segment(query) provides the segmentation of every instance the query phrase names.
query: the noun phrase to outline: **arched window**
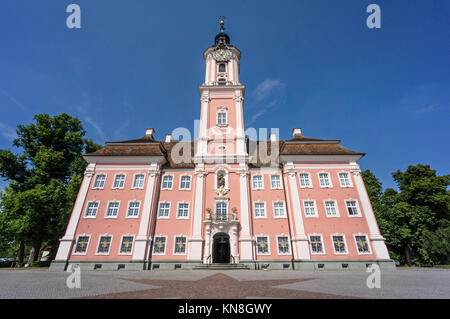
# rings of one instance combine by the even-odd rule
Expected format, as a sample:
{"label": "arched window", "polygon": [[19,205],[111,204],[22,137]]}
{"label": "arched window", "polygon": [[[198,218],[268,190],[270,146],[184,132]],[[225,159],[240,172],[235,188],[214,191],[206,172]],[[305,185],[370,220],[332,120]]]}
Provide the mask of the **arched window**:
{"label": "arched window", "polygon": [[226,72],[226,65],[225,63],[221,63],[220,65],[219,63],[219,72]]}

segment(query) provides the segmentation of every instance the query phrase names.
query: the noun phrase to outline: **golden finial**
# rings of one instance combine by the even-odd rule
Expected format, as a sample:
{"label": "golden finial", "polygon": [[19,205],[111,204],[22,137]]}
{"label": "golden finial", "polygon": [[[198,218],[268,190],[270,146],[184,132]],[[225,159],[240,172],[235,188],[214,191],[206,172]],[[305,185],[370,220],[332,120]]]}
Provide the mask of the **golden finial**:
{"label": "golden finial", "polygon": [[223,32],[224,30],[224,21],[225,17],[224,16],[220,16],[220,31]]}

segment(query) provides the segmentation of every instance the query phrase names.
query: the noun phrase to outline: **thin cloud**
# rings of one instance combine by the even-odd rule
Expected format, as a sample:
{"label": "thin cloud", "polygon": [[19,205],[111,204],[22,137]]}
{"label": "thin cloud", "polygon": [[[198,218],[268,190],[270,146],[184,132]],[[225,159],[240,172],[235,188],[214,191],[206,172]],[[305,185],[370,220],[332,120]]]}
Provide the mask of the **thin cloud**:
{"label": "thin cloud", "polygon": [[15,98],[5,91],[6,90],[1,89],[0,91],[12,102],[17,106],[21,108],[22,110],[27,111],[28,111],[28,108],[21,103]]}
{"label": "thin cloud", "polygon": [[89,114],[87,110],[91,110],[91,99],[88,93],[84,92],[82,92],[83,102],[81,105],[76,106],[77,111],[81,114],[82,118],[91,126],[95,129],[98,135],[102,140],[102,141],[106,141],[107,140],[106,135],[102,128],[99,124],[97,120],[96,122]]}
{"label": "thin cloud", "polygon": [[5,124],[0,122],[0,135],[5,138],[11,141],[12,141],[17,137],[15,129]]}
{"label": "thin cloud", "polygon": [[258,106],[258,111],[252,115],[248,124],[249,125],[253,124],[255,121],[269,111],[277,108],[284,102],[285,98],[285,86],[280,80],[276,79],[266,79],[260,83],[259,83],[251,95],[253,100],[253,108]]}
{"label": "thin cloud", "polygon": [[416,113],[420,114],[429,113],[436,111],[438,108],[437,104],[431,104],[425,107],[420,108],[416,110]]}

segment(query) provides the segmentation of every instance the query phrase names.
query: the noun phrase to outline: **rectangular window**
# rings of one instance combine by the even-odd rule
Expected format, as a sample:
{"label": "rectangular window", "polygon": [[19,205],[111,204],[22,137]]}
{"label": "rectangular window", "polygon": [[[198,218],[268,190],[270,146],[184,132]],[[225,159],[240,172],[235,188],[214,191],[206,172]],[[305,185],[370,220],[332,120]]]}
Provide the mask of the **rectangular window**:
{"label": "rectangular window", "polygon": [[169,217],[170,207],[170,203],[160,203],[159,206],[159,210],[158,217]]}
{"label": "rectangular window", "polygon": [[226,125],[227,123],[227,114],[223,112],[219,112],[217,115],[217,124],[220,125]]}
{"label": "rectangular window", "polygon": [[97,211],[98,211],[99,203],[100,202],[89,202],[85,213],[85,217],[96,217]]}
{"label": "rectangular window", "polygon": [[287,236],[281,236],[279,237],[278,238],[278,253],[281,254],[288,254],[290,253],[289,244],[289,240]]}
{"label": "rectangular window", "polygon": [[304,201],[305,216],[308,217],[313,217],[317,216],[317,214],[315,206],[315,202],[313,201]]}
{"label": "rectangular window", "polygon": [[166,175],[163,177],[162,188],[163,189],[172,189],[173,181],[173,176],[171,175]]}
{"label": "rectangular window", "polygon": [[286,217],[285,206],[284,207],[284,202],[274,202],[274,216],[277,217]]}
{"label": "rectangular window", "polygon": [[358,253],[363,254],[371,253],[370,252],[369,245],[367,239],[368,238],[364,235],[359,235],[354,237],[357,245]]}
{"label": "rectangular window", "polygon": [[145,176],[144,174],[137,174],[139,175],[135,175],[134,183],[133,184],[133,188],[144,188],[144,184]]}
{"label": "rectangular window", "polygon": [[190,185],[191,177],[189,176],[182,176],[181,178],[180,185],[180,189],[182,190],[186,190],[190,189]]}
{"label": "rectangular window", "polygon": [[271,188],[274,189],[281,189],[281,179],[280,175],[272,175],[271,178]]}
{"label": "rectangular window", "polygon": [[216,220],[227,220],[227,203],[223,202],[217,202],[216,205]]}
{"label": "rectangular window", "polygon": [[133,236],[123,236],[120,250],[120,254],[131,254],[134,238]]}
{"label": "rectangular window", "polygon": [[252,181],[253,179],[253,189],[263,189],[263,176],[261,175],[254,175]]}
{"label": "rectangular window", "polygon": [[109,254],[109,251],[111,243],[112,237],[110,236],[100,236],[100,239],[97,251],[97,254]]}
{"label": "rectangular window", "polygon": [[346,253],[346,247],[345,243],[344,236],[340,235],[334,235],[333,237],[332,235],[334,249],[335,253],[339,254],[340,253]]}
{"label": "rectangular window", "polygon": [[321,188],[322,187],[331,187],[330,179],[329,178],[329,174],[327,173],[319,173],[319,179]]}
{"label": "rectangular window", "polygon": [[349,187],[351,186],[349,176],[349,174],[345,172],[343,172],[338,174],[341,186],[342,187]]}
{"label": "rectangular window", "polygon": [[125,175],[123,174],[119,174],[115,176],[115,180],[114,183],[113,188],[124,188],[125,179]]}
{"label": "rectangular window", "polygon": [[307,188],[311,187],[311,184],[310,177],[309,173],[299,173],[300,185],[301,188]]}
{"label": "rectangular window", "polygon": [[106,217],[117,217],[119,208],[119,202],[109,202],[107,210]]}
{"label": "rectangular window", "polygon": [[359,214],[359,212],[357,202],[352,200],[353,201],[346,201],[346,204],[349,216],[358,216]]}
{"label": "rectangular window", "polygon": [[260,202],[256,202],[258,203],[255,203],[255,217],[266,217],[265,208],[265,203]]}
{"label": "rectangular window", "polygon": [[313,254],[320,254],[324,253],[323,248],[322,240],[322,236],[318,235],[310,235],[310,240],[311,250]]}
{"label": "rectangular window", "polygon": [[268,254],[269,252],[268,237],[264,236],[265,237],[257,237],[257,250],[258,254]]}
{"label": "rectangular window", "polygon": [[336,206],[336,202],[334,201],[325,201],[325,205],[326,211],[327,216],[338,216]]}
{"label": "rectangular window", "polygon": [[186,252],[186,237],[176,237],[175,240],[175,245],[174,254],[185,254]]}
{"label": "rectangular window", "polygon": [[89,242],[90,236],[79,236],[77,241],[74,253],[77,254],[84,254],[86,253]]}
{"label": "rectangular window", "polygon": [[138,201],[132,201],[134,202],[130,202],[129,205],[127,216],[128,217],[138,217],[139,213],[140,206],[140,202]]}
{"label": "rectangular window", "polygon": [[154,240],[154,246],[153,253],[158,254],[165,254],[166,237],[155,237]]}
{"label": "rectangular window", "polygon": [[188,217],[189,209],[189,203],[178,203],[178,208],[177,217],[182,218],[186,218]]}
{"label": "rectangular window", "polygon": [[94,188],[103,189],[105,184],[106,179],[106,175],[102,174],[101,175],[97,175],[94,184]]}

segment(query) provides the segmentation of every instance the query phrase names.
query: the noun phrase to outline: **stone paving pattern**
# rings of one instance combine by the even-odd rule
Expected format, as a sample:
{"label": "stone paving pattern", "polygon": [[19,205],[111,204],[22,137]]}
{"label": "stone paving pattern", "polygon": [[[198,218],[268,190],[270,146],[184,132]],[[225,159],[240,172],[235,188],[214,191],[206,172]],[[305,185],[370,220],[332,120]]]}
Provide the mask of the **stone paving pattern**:
{"label": "stone paving pattern", "polygon": [[[81,289],[69,289],[66,285],[66,280],[70,273],[66,272],[54,272],[45,270],[0,270],[0,298],[76,298],[85,297],[108,298],[299,298],[343,298],[347,297],[364,298],[450,298],[450,270],[443,269],[423,270],[402,269],[398,270],[385,270],[381,272],[381,289],[368,289],[365,281],[370,274],[363,271],[289,271],[261,271],[243,270],[221,271],[200,270],[154,271],[81,271]],[[218,293],[222,289],[222,294]]]}

